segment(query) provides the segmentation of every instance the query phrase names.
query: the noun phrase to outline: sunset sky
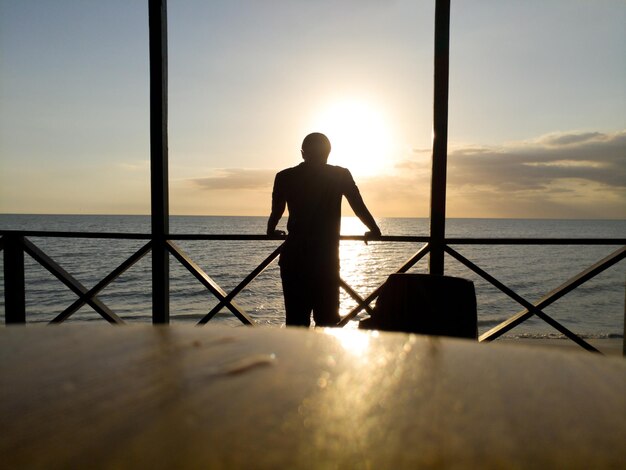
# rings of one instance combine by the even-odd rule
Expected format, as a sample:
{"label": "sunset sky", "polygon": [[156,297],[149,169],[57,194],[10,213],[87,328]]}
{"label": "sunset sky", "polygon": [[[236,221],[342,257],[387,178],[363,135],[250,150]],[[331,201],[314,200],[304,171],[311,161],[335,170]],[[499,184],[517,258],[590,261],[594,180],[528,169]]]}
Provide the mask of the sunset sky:
{"label": "sunset sky", "polygon": [[[299,164],[301,139],[311,131],[326,132],[334,146],[329,162],[350,168],[371,211],[378,217],[428,217],[432,125],[434,0],[221,0],[169,0],[169,152],[171,214],[268,215],[275,171]],[[448,216],[453,217],[626,218],[626,2],[622,0],[452,0],[451,28]],[[149,160],[148,0],[0,0],[0,213],[146,214],[150,211]]]}

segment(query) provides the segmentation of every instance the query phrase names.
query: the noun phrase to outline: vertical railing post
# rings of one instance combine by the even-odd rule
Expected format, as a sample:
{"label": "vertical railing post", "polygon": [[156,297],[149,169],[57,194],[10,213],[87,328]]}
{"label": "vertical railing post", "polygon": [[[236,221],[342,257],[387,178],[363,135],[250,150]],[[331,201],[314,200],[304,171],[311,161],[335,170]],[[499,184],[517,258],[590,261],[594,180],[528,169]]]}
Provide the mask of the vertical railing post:
{"label": "vertical railing post", "polygon": [[24,324],[26,320],[25,307],[25,289],[23,237],[16,235],[4,235],[4,284],[5,306],[5,324]]}
{"label": "vertical railing post", "polygon": [[166,249],[166,242],[169,231],[168,159],[167,106],[167,15],[166,0],[149,0],[149,38],[150,60],[150,126],[151,192],[152,261],[152,283],[153,323],[169,323],[169,255]]}
{"label": "vertical railing post", "polygon": [[448,92],[449,70],[449,34],[450,12],[450,0],[436,0],[435,15],[434,79],[434,97],[431,190],[430,225],[430,244],[429,273],[439,275],[444,275],[444,257],[446,206],[447,139],[448,129]]}

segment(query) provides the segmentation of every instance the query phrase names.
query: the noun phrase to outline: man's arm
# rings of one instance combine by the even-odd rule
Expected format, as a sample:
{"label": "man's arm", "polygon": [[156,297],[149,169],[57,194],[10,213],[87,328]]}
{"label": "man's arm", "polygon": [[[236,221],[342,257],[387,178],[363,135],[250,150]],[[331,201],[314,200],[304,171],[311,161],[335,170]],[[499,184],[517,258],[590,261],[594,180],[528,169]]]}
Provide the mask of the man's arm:
{"label": "man's arm", "polygon": [[351,175],[348,173],[349,178],[347,190],[345,191],[345,195],[354,213],[369,230],[365,235],[367,237],[373,238],[381,236],[381,231],[372,215],[367,208]]}
{"label": "man's arm", "polygon": [[267,235],[272,236],[278,236],[285,235],[285,231],[275,229],[284,212],[286,207],[286,199],[281,194],[278,182],[278,175],[275,179],[272,195],[272,207],[270,216],[267,225]]}
{"label": "man's arm", "polygon": [[381,236],[381,231],[377,224],[375,220],[367,208],[362,198],[358,192],[357,193],[358,197],[347,197],[349,203],[355,214],[361,221],[369,230],[369,231],[365,233],[365,237],[375,238]]}

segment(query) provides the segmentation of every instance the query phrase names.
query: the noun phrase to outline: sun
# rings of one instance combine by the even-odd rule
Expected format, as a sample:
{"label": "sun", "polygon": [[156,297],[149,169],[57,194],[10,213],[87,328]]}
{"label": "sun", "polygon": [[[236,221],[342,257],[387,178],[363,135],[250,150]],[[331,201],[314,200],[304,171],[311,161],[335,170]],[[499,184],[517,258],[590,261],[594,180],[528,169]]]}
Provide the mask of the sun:
{"label": "sun", "polygon": [[335,165],[346,167],[353,173],[359,175],[374,175],[383,172],[391,167],[392,140],[384,115],[366,102],[355,100],[337,101],[323,109],[313,120],[312,132],[322,132],[330,138],[332,148],[328,163]]}

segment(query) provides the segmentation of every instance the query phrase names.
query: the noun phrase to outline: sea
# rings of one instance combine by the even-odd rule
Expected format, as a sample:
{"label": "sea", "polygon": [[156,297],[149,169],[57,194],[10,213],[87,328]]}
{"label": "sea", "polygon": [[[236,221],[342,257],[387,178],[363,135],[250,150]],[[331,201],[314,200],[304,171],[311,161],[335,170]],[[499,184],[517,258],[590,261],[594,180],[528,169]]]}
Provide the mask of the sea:
{"label": "sea", "polygon": [[[452,245],[456,250],[532,303],[621,246],[560,246]],[[626,263],[624,259],[546,308],[544,312],[576,333],[587,338],[622,338],[624,333],[626,278]],[[446,236],[468,238],[486,237],[553,238],[626,238],[626,220],[447,219]],[[142,240],[130,240],[30,237],[31,241],[85,286],[92,287],[144,244]],[[181,241],[175,242],[216,282],[228,293],[279,245],[280,241]],[[341,241],[341,277],[364,298],[422,247],[422,243]],[[0,229],[99,232],[150,233],[150,216],[123,215],[18,215],[0,214]],[[151,319],[151,262],[148,254],[97,296],[127,323],[149,323]],[[48,322],[76,300],[76,296],[38,263],[26,255],[25,268],[27,324]],[[284,307],[278,266],[275,261],[234,299],[260,326],[284,327]],[[217,304],[217,300],[173,257],[170,262],[170,297],[171,323],[196,323]],[[445,265],[446,274],[465,278],[474,282],[477,297],[479,334],[487,331],[523,309],[520,305],[446,254]],[[171,216],[169,231],[173,234],[264,234],[266,217]],[[421,218],[383,218],[378,221],[384,235],[428,236],[430,220]],[[541,319],[533,317],[509,332],[506,336],[540,338],[562,336]],[[91,307],[85,306],[70,317],[67,322],[105,322]],[[366,229],[355,217],[343,217],[342,235],[360,235]],[[241,322],[225,308],[210,323],[240,326]],[[341,314],[347,313],[357,304],[345,293],[341,294]],[[0,322],[4,323],[4,273],[0,271]],[[426,273],[428,260],[424,258],[409,272]],[[355,328],[363,313],[346,327]]]}

